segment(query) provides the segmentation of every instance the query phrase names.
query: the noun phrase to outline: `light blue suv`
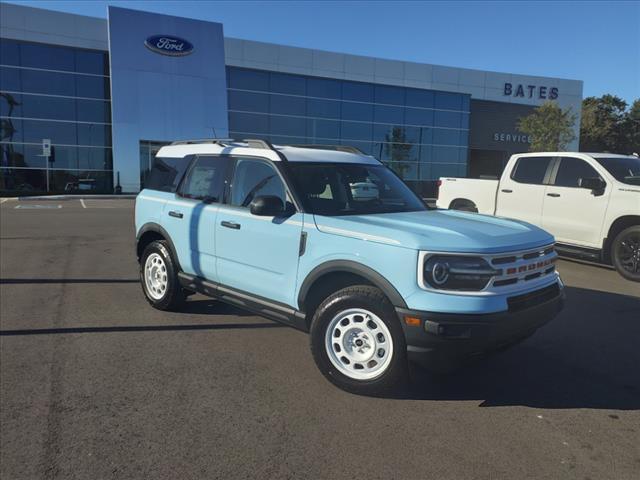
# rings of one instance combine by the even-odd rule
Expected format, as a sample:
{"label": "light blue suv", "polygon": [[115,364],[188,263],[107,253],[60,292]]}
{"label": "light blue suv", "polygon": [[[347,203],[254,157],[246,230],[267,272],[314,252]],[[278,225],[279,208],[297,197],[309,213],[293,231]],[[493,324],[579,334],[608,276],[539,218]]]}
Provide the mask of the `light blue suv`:
{"label": "light blue suv", "polygon": [[137,253],[143,290],[152,307],[175,311],[190,293],[200,292],[309,332],[312,353],[321,372],[337,386],[356,393],[377,394],[397,387],[406,378],[408,358],[438,368],[460,358],[502,348],[526,338],[557,314],[563,305],[563,286],[555,267],[554,239],[546,231],[522,222],[469,213],[430,209],[389,169],[374,158],[348,146],[274,146],[264,140],[213,140],[177,142],[161,149],[136,203]]}

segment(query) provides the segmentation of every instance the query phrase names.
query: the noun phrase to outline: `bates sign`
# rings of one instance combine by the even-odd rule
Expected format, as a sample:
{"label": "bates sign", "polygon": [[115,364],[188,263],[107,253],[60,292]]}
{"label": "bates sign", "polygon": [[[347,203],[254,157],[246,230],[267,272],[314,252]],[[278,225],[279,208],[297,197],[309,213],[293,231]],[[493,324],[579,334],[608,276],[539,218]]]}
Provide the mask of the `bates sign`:
{"label": "bates sign", "polygon": [[554,100],[558,98],[559,91],[557,87],[552,87],[533,85],[523,85],[521,84],[515,85],[511,83],[505,83],[503,93],[505,96],[509,96],[525,98],[547,99]]}
{"label": "bates sign", "polygon": [[178,37],[167,35],[155,35],[147,38],[144,43],[147,48],[156,53],[169,56],[185,56],[191,54],[194,47],[190,42]]}

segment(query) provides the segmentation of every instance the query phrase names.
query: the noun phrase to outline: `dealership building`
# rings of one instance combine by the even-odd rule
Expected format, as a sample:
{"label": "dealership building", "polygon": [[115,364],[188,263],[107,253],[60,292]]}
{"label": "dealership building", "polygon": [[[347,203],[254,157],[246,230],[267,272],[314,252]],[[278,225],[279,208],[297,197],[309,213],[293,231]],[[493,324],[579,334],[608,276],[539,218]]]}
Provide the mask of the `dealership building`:
{"label": "dealership building", "polygon": [[140,191],[159,146],[178,140],[208,138],[262,138],[277,144],[352,145],[390,165],[413,187],[428,197],[438,176],[482,176],[499,174],[511,153],[527,151],[531,139],[517,131],[518,119],[549,99],[577,114],[576,139],[568,148],[577,151],[583,81],[501,73],[352,55],[224,37],[222,24],[109,6],[107,20],[2,3],[0,7],[0,115],[1,125],[0,194]]}

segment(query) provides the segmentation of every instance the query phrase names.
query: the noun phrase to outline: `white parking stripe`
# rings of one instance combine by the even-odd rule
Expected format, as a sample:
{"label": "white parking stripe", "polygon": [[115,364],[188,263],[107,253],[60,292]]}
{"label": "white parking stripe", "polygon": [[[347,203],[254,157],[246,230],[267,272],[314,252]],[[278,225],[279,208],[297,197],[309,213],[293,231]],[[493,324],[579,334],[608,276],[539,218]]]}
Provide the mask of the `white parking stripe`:
{"label": "white parking stripe", "polygon": [[61,209],[63,205],[32,205],[22,204],[14,207],[14,209]]}
{"label": "white parking stripe", "polygon": [[0,199],[0,204],[1,204],[9,200],[8,198],[2,198],[4,199]]}
{"label": "white parking stripe", "polygon": [[86,209],[87,208],[85,203],[84,200],[85,199],[80,199],[80,204],[81,202],[82,207]]}

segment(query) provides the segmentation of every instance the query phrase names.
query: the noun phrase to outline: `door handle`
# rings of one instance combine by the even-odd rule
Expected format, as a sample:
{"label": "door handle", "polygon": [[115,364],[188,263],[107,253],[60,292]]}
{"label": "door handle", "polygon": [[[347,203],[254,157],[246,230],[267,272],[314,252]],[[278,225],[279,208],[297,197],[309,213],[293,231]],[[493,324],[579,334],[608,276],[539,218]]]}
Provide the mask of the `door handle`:
{"label": "door handle", "polygon": [[556,193],[547,193],[547,196],[552,197],[560,197],[560,194]]}
{"label": "door handle", "polygon": [[502,189],[501,192],[506,193],[511,193],[514,192],[510,189]]}
{"label": "door handle", "polygon": [[168,215],[175,218],[179,218],[179,219],[183,218],[183,214],[180,212],[174,211],[170,211],[169,210]]}
{"label": "door handle", "polygon": [[221,221],[221,225],[224,227],[239,230],[241,227],[241,225],[237,223],[228,221]]}

